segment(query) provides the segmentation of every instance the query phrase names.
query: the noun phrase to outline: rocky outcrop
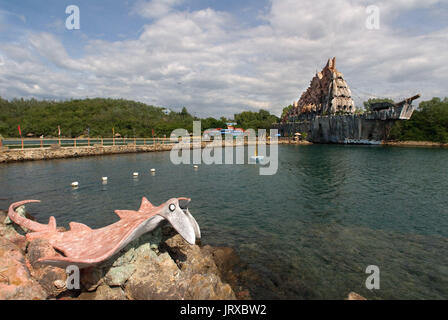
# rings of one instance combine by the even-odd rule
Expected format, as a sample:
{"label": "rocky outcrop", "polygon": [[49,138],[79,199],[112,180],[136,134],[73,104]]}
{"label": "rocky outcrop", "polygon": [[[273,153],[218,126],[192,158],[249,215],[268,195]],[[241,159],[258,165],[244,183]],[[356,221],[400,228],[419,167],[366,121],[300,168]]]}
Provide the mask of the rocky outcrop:
{"label": "rocky outcrop", "polygon": [[20,300],[24,299],[29,300],[35,300],[46,299],[48,296],[44,289],[32,276],[27,266],[23,253],[20,248],[4,238],[0,236],[0,300]]}
{"label": "rocky outcrop", "polygon": [[[238,281],[233,281],[234,289],[226,280],[225,275],[231,273],[232,264],[223,265],[221,261],[215,262],[214,253],[223,249],[206,246],[190,245],[171,228],[167,226],[152,233],[147,234],[136,240],[120,252],[117,257],[100,266],[82,271],[81,280],[83,293],[77,298],[82,299],[130,299],[134,300],[173,299],[250,299],[250,296],[246,290],[238,286]],[[233,252],[229,247],[227,257],[231,258]]]}
{"label": "rocky outcrop", "polygon": [[66,291],[66,282],[67,276],[65,270],[63,269],[46,265],[37,264],[38,259],[49,255],[53,256],[57,253],[55,251],[48,241],[40,239],[36,239],[28,244],[25,257],[26,257],[27,265],[33,278],[37,280],[46,293],[48,298],[53,298],[58,296],[62,293]]}
{"label": "rocky outcrop", "polygon": [[208,246],[190,245],[169,226],[144,235],[135,240],[109,260],[97,266],[81,270],[79,290],[68,290],[66,286],[67,276],[64,269],[36,263],[39,258],[56,254],[51,245],[46,240],[35,240],[28,242],[18,233],[13,224],[5,224],[6,212],[1,211],[0,219],[0,299],[82,299],[111,300],[178,299],[251,299],[250,294],[241,284],[239,272],[235,270],[240,262],[238,257],[231,248],[215,248]]}
{"label": "rocky outcrop", "polygon": [[350,292],[347,297],[346,300],[361,300],[359,301],[367,300],[367,299],[360,295],[354,292]]}
{"label": "rocky outcrop", "polygon": [[27,265],[27,261],[25,257],[26,243],[25,238],[17,232],[13,225],[8,223],[7,215],[6,211],[0,211],[0,300],[10,299],[15,300],[27,299],[25,300],[46,299],[48,295],[36,279],[34,279]]}

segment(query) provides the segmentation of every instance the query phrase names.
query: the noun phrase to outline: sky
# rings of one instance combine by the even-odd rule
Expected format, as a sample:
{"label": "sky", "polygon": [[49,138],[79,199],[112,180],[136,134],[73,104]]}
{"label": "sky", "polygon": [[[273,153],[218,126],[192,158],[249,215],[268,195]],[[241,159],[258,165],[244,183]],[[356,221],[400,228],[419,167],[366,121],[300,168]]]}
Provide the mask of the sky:
{"label": "sky", "polygon": [[[0,96],[7,99],[30,98],[63,100],[67,99],[105,97],[130,99],[179,111],[184,105],[192,114],[203,117],[229,117],[244,110],[264,109],[279,116],[284,107],[298,100],[314,75],[323,68],[329,58],[336,57],[336,66],[350,86],[357,107],[361,107],[364,100],[375,97],[389,97],[396,100],[421,93],[422,100],[448,96],[448,1],[430,0],[320,0],[147,0],[92,0],[86,1],[44,0],[0,0]],[[72,21],[65,8],[75,4],[79,9],[80,28],[69,30],[66,26],[66,19]],[[378,28],[367,27],[366,22],[379,21]],[[368,6],[373,6],[378,14],[373,16]]]}

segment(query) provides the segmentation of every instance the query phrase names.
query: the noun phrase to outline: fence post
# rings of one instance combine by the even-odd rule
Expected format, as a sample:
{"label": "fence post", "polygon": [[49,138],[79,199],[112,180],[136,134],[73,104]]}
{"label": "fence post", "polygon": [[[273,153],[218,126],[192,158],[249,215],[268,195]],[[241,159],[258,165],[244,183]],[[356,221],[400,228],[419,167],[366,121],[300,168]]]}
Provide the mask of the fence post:
{"label": "fence post", "polygon": [[23,151],[24,148],[24,141],[22,136],[21,141],[21,147]]}
{"label": "fence post", "polygon": [[74,145],[75,149],[77,146],[76,141],[77,143],[76,136],[74,139]]}
{"label": "fence post", "polygon": [[103,141],[103,137],[101,137],[101,146],[104,146]]}
{"label": "fence post", "polygon": [[88,137],[88,145],[90,148],[90,137]]}
{"label": "fence post", "polygon": [[41,138],[40,141],[40,147],[43,148],[43,138]]}

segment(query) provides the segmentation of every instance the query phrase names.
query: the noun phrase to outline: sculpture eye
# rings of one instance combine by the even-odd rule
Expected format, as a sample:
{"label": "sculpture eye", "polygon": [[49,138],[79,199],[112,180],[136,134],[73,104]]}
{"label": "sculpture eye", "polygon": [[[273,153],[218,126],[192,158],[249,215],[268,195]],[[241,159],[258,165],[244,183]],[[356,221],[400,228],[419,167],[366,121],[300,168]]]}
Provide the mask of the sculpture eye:
{"label": "sculpture eye", "polygon": [[176,208],[175,204],[170,204],[169,206],[169,210],[172,212],[174,212],[174,211]]}

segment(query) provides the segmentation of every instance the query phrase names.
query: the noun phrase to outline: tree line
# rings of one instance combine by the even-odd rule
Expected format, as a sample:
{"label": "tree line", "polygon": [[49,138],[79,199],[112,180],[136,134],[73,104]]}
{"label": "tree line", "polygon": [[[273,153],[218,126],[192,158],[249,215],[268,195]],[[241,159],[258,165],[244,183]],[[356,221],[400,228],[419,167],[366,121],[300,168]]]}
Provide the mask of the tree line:
{"label": "tree line", "polygon": [[[20,125],[23,136],[31,135],[37,137],[42,135],[46,137],[58,137],[58,125],[61,129],[61,136],[73,138],[82,136],[101,137],[111,137],[113,131],[124,137],[149,137],[153,136],[158,137],[169,136],[172,131],[178,128],[183,128],[191,132],[194,120],[202,120],[201,129],[218,128],[226,128],[226,122],[236,122],[238,127],[245,129],[270,129],[273,123],[278,123],[281,119],[265,110],[254,111],[245,111],[234,115],[234,119],[218,118],[199,118],[191,115],[185,107],[180,112],[172,111],[168,113],[163,108],[129,100],[104,98],[57,101],[29,99],[16,99],[8,100],[0,98],[0,137],[19,137],[18,125]],[[408,140],[448,143],[448,98],[435,98],[420,103],[409,121],[397,121],[390,132],[389,140],[410,141]],[[376,102],[393,102],[387,99],[370,99],[364,103],[365,113],[370,109],[370,105]],[[283,110],[283,115],[292,108],[291,104]]]}
{"label": "tree line", "polygon": [[202,129],[217,128],[226,128],[228,121],[239,123],[237,127],[259,129],[269,129],[273,123],[277,122],[278,118],[267,111],[261,110],[257,112],[247,111],[234,115],[234,119],[230,120],[223,117],[218,119],[210,117],[206,118],[199,118],[191,115],[185,107],[180,112],[168,111],[164,108],[129,100],[105,98],[85,99],[75,99],[63,101],[57,101],[30,99],[16,99],[8,100],[0,98],[0,135],[4,137],[19,137],[18,125],[20,125],[23,137],[32,136],[58,137],[58,125],[61,129],[61,137],[112,137],[113,132],[123,137],[168,137],[172,131],[178,128],[183,128],[191,132],[194,120],[200,120]]}

